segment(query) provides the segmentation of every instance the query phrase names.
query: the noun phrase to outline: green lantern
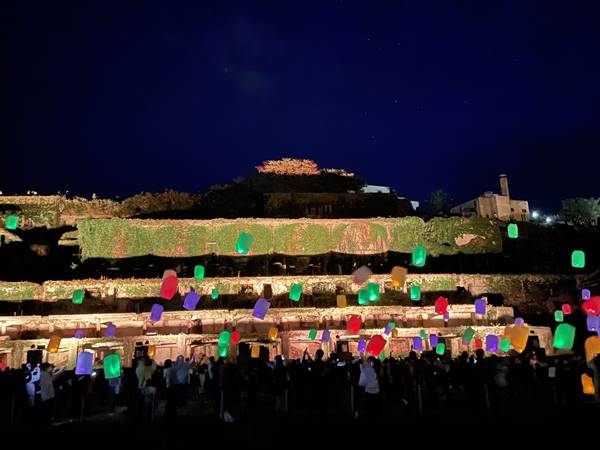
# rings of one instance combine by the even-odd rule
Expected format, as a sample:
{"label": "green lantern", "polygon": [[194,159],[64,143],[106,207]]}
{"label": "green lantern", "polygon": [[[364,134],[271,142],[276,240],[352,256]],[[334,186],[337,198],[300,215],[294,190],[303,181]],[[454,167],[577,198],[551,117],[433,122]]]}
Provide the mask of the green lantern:
{"label": "green lantern", "polygon": [[571,264],[573,268],[584,268],[585,266],[585,255],[584,251],[580,250],[576,250],[572,252],[571,260]]}
{"label": "green lantern", "polygon": [[382,362],[386,359],[385,358],[384,350],[382,350],[379,355],[380,362],[381,360]]}
{"label": "green lantern", "polygon": [[501,341],[500,345],[500,349],[504,352],[509,352],[510,348],[510,339],[508,338],[502,338]]}
{"label": "green lantern", "polygon": [[205,275],[205,267],[202,265],[196,265],[194,268],[194,278],[198,280],[203,280]]}
{"label": "green lantern", "polygon": [[427,333],[423,328],[421,331],[420,329],[419,335],[421,338],[422,339],[426,339],[427,337]]}
{"label": "green lantern", "polygon": [[518,225],[513,223],[510,223],[508,226],[507,230],[508,232],[508,237],[514,239],[518,238],[519,234],[518,227]]}
{"label": "green lantern", "polygon": [[230,343],[231,339],[231,333],[227,330],[225,330],[220,333],[218,343],[219,346],[226,346]]}
{"label": "green lantern", "polygon": [[371,301],[379,301],[380,299],[379,287],[380,287],[378,283],[368,283],[367,287],[368,295],[368,300]]}
{"label": "green lantern", "polygon": [[317,330],[313,328],[309,331],[308,338],[309,340],[313,340],[316,339],[317,334]]}
{"label": "green lantern", "polygon": [[291,288],[290,291],[289,298],[294,301],[299,301],[301,297],[302,293],[302,284],[300,283],[294,283]]}
{"label": "green lantern", "polygon": [[470,343],[473,338],[475,334],[475,330],[474,330],[470,327],[468,327],[465,331],[463,335],[463,339],[466,343]]}
{"label": "green lantern", "polygon": [[5,223],[5,228],[9,230],[16,230],[18,226],[19,219],[17,215],[10,215],[6,218]]}
{"label": "green lantern", "polygon": [[563,312],[562,310],[558,310],[554,312],[554,318],[556,322],[563,322],[564,318]]}
{"label": "green lantern", "polygon": [[103,362],[104,368],[104,374],[106,379],[119,378],[121,375],[121,360],[119,354],[110,354],[105,357]]}
{"label": "green lantern", "polygon": [[425,266],[427,253],[426,248],[420,245],[417,245],[414,249],[412,255],[412,265],[416,266],[417,267],[421,267]]}
{"label": "green lantern", "polygon": [[228,356],[228,345],[220,345],[218,346],[219,356],[225,358]]}
{"label": "green lantern", "polygon": [[245,255],[249,253],[253,241],[253,237],[249,234],[244,232],[240,232],[238,239],[235,246],[235,252],[239,254]]}
{"label": "green lantern", "polygon": [[388,328],[391,330],[395,329],[396,327],[396,325],[394,321],[390,321],[388,324]]}
{"label": "green lantern", "polygon": [[78,289],[73,292],[72,301],[72,303],[77,304],[82,304],[84,299],[85,293],[83,289]]}
{"label": "green lantern", "polygon": [[575,327],[569,324],[564,323],[560,323],[556,329],[554,335],[554,339],[553,344],[554,348],[559,349],[569,350],[573,347],[575,335]]}
{"label": "green lantern", "polygon": [[417,285],[412,285],[410,288],[410,299],[413,301],[417,301],[421,300],[421,287]]}
{"label": "green lantern", "polygon": [[211,293],[211,297],[213,300],[217,300],[219,296],[219,292],[217,288],[216,287],[212,289]]}
{"label": "green lantern", "polygon": [[444,355],[446,350],[445,343],[438,342],[437,346],[436,347],[436,353],[441,356],[443,356]]}
{"label": "green lantern", "polygon": [[360,289],[358,292],[358,301],[359,305],[367,305],[369,301],[369,294],[368,289]]}

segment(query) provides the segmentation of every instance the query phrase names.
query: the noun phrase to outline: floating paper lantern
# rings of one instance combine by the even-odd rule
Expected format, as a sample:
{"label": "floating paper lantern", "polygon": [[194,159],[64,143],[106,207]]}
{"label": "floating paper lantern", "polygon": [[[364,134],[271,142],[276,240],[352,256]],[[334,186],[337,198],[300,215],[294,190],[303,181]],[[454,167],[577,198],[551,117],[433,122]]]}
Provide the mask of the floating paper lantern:
{"label": "floating paper lantern", "polygon": [[417,267],[421,267],[425,266],[426,262],[427,251],[426,251],[425,247],[421,246],[422,245],[417,245],[414,249],[412,255],[412,265],[413,265]]}
{"label": "floating paper lantern", "polygon": [[445,322],[446,320],[446,323],[449,319],[449,312],[447,311],[443,314],[443,318]]}
{"label": "floating paper lantern", "polygon": [[162,280],[162,282],[159,296],[167,300],[171,300],[177,292],[178,284],[178,280],[177,276],[173,275],[169,275]]}
{"label": "floating paper lantern", "polygon": [[586,300],[590,299],[591,295],[591,291],[587,289],[582,289],[582,300]]}
{"label": "floating paper lantern", "polygon": [[153,304],[150,314],[150,320],[155,322],[160,320],[164,311],[164,307],[162,305],[158,304]]}
{"label": "floating paper lantern", "polygon": [[340,294],[342,295],[337,295],[336,298],[337,307],[339,308],[343,308],[347,307],[347,300],[346,295]]}
{"label": "floating paper lantern", "polygon": [[76,329],[74,334],[74,338],[77,339],[82,339],[84,336],[84,330],[80,329]]}
{"label": "floating paper lantern", "polygon": [[509,352],[510,348],[510,339],[508,338],[502,338],[500,342],[500,348],[502,351],[506,353]]}
{"label": "floating paper lantern", "polygon": [[383,350],[386,344],[386,340],[380,335],[374,335],[370,340],[367,346],[366,352],[372,355],[376,356],[380,354]]}
{"label": "floating paper lantern", "polygon": [[559,349],[570,350],[573,346],[575,335],[575,327],[569,324],[564,323],[560,323],[555,331],[553,344],[554,348]]}
{"label": "floating paper lantern", "polygon": [[528,339],[530,334],[529,329],[526,325],[520,325],[518,326],[513,326],[510,330],[510,340],[513,347],[516,351],[520,353],[524,351],[527,345]]}
{"label": "floating paper lantern", "polygon": [[475,300],[475,313],[478,315],[485,315],[486,311],[486,302],[484,299],[480,298]]}
{"label": "floating paper lantern", "polygon": [[61,337],[56,335],[52,335],[54,336],[51,336],[47,347],[47,351],[50,353],[57,353],[59,349],[61,341]]}
{"label": "floating paper lantern", "polygon": [[176,278],[177,274],[176,271],[171,269],[168,269],[163,272],[162,279],[163,281],[167,278],[171,276],[175,276]]}
{"label": "floating paper lantern", "polygon": [[16,215],[9,215],[5,220],[5,228],[8,230],[16,230],[18,226],[19,220],[18,216]]}
{"label": "floating paper lantern", "polygon": [[367,305],[369,301],[369,293],[367,289],[360,289],[358,292],[358,301],[359,305]]}
{"label": "floating paper lantern", "polygon": [[259,358],[260,352],[260,346],[256,345],[255,345],[251,347],[251,358]]}
{"label": "floating paper lantern", "polygon": [[196,292],[192,290],[185,296],[183,304],[183,308],[187,310],[194,310],[200,300],[200,295],[196,293]]}
{"label": "floating paper lantern", "polygon": [[587,315],[596,316],[600,315],[600,296],[593,296],[581,304],[582,309]]}
{"label": "floating paper lantern", "polygon": [[313,340],[316,339],[317,333],[317,329],[314,328],[310,330],[308,334],[308,338],[309,340]]}
{"label": "floating paper lantern", "polygon": [[514,239],[518,238],[519,234],[518,225],[513,223],[509,224],[507,229],[508,233],[508,237]]}
{"label": "floating paper lantern", "polygon": [[203,280],[205,276],[205,267],[202,265],[196,265],[194,268],[194,278],[198,280]]}
{"label": "floating paper lantern", "polygon": [[73,304],[82,304],[85,296],[84,290],[80,289],[78,289],[73,292],[72,301]]}
{"label": "floating paper lantern", "polygon": [[264,319],[271,305],[267,300],[263,298],[259,298],[254,307],[253,313],[252,315],[256,318],[262,320]]}
{"label": "floating paper lantern", "polygon": [[231,336],[230,343],[234,345],[239,343],[241,339],[241,335],[239,331],[233,331],[231,334]]}
{"label": "floating paper lantern", "polygon": [[75,373],[77,375],[90,375],[93,370],[93,362],[94,354],[91,352],[83,351],[78,354],[76,362]]}
{"label": "floating paper lantern", "polygon": [[483,341],[481,339],[477,338],[474,340],[475,348],[478,349],[482,349],[483,347]]}
{"label": "floating paper lantern", "polygon": [[475,330],[470,327],[468,327],[465,331],[463,335],[463,341],[467,343],[470,343],[473,338],[475,334]]}
{"label": "floating paper lantern", "polygon": [[585,266],[585,253],[581,250],[576,250],[572,252],[571,259],[571,264],[573,268],[584,268]]}
{"label": "floating paper lantern", "polygon": [[588,331],[594,332],[598,332],[600,329],[600,316],[587,316],[586,321]]}
{"label": "floating paper lantern", "polygon": [[329,342],[330,338],[330,332],[329,330],[325,330],[322,332],[321,341],[321,342],[325,343]]}
{"label": "floating paper lantern", "polygon": [[293,300],[294,301],[299,301],[301,297],[302,293],[302,284],[300,283],[294,283],[291,288],[290,290],[289,299]]}
{"label": "floating paper lantern", "polygon": [[443,356],[445,353],[446,348],[445,343],[438,343],[436,347],[436,353],[441,356]]}
{"label": "floating paper lantern", "polygon": [[498,351],[499,339],[497,335],[487,335],[486,338],[486,351],[490,352],[494,352],[494,353]]}
{"label": "floating paper lantern", "polygon": [[391,336],[394,338],[398,337],[398,329],[396,328],[394,328],[391,333]]}
{"label": "floating paper lantern", "polygon": [[379,358],[382,363],[385,359],[385,353],[383,349],[379,355]]}
{"label": "floating paper lantern", "polygon": [[388,324],[388,328],[389,326],[390,330],[392,330],[396,328],[396,325],[394,321],[390,321]]}
{"label": "floating paper lantern", "polygon": [[367,281],[370,276],[372,275],[372,271],[368,267],[363,265],[357,269],[352,273],[353,282],[356,284],[362,284]]}
{"label": "floating paper lantern", "polygon": [[592,361],[597,354],[600,354],[600,337],[596,336],[591,336],[586,339],[584,346],[586,355],[586,359],[588,363]]}
{"label": "floating paper lantern", "polygon": [[405,283],[407,274],[407,269],[403,267],[397,266],[396,266],[392,268],[391,275],[392,286],[395,287],[403,287]]}
{"label": "floating paper lantern", "polygon": [[419,333],[420,338],[422,339],[426,339],[427,337],[427,332],[423,329],[421,329]]}
{"label": "floating paper lantern", "polygon": [[115,324],[111,323],[107,326],[107,327],[105,331],[105,336],[108,337],[114,337],[116,334],[117,328]]}
{"label": "floating paper lantern", "polygon": [[219,345],[218,348],[219,356],[222,358],[226,358],[228,355],[228,345],[222,345],[224,346]]}
{"label": "floating paper lantern", "polygon": [[554,312],[554,318],[556,322],[563,322],[564,318],[564,316],[562,310],[558,310]]}
{"label": "floating paper lantern", "polygon": [[147,351],[148,357],[153,358],[156,356],[156,346],[154,345],[150,345],[148,348],[148,353]]}
{"label": "floating paper lantern", "polygon": [[211,299],[213,300],[217,300],[219,296],[219,294],[218,287],[217,289],[216,287],[211,290]]}
{"label": "floating paper lantern", "polygon": [[423,350],[423,346],[421,337],[419,336],[417,336],[412,338],[412,342],[413,350],[417,351],[421,351]]}
{"label": "floating paper lantern", "polygon": [[385,335],[389,335],[390,334],[392,330],[389,326],[390,325],[386,325],[385,330],[384,328],[384,333]]}
{"label": "floating paper lantern", "polygon": [[443,315],[446,311],[448,306],[448,301],[449,300],[444,297],[441,296],[436,299],[435,304],[435,313]]}
{"label": "floating paper lantern", "polygon": [[380,287],[378,283],[368,283],[367,289],[368,291],[368,295],[369,301],[379,301],[380,299],[379,287]]}
{"label": "floating paper lantern", "polygon": [[421,298],[421,287],[417,285],[414,285],[410,286],[410,299],[413,301],[419,301]]}
{"label": "floating paper lantern", "polygon": [[518,326],[520,325],[524,325],[524,319],[520,317],[516,317],[518,318],[515,318],[514,324]]}
{"label": "floating paper lantern", "polygon": [[595,387],[593,381],[593,379],[588,375],[584,373],[584,374],[581,375],[581,380],[583,392],[586,395],[595,395]]}
{"label": "floating paper lantern", "polygon": [[568,315],[572,313],[572,309],[570,304],[567,303],[563,303],[561,307],[562,312],[566,315]]}
{"label": "floating paper lantern", "polygon": [[366,350],[366,343],[365,339],[361,338],[358,343],[358,352],[360,353],[364,353]]}
{"label": "floating paper lantern", "polygon": [[218,344],[218,346],[228,346],[231,340],[231,334],[232,333],[227,330],[223,330],[219,335]]}
{"label": "floating paper lantern", "polygon": [[252,243],[254,239],[250,234],[244,232],[240,232],[238,239],[235,246],[235,252],[239,254],[245,255],[249,253]]}
{"label": "floating paper lantern", "polygon": [[105,379],[119,378],[121,375],[121,360],[119,354],[110,354],[105,357],[103,362]]}
{"label": "floating paper lantern", "polygon": [[356,315],[352,315],[347,321],[347,330],[352,334],[356,334],[359,332],[362,325],[362,319],[360,316]]}
{"label": "floating paper lantern", "polygon": [[438,335],[436,334],[430,334],[429,338],[430,344],[431,347],[434,348],[438,345]]}
{"label": "floating paper lantern", "polygon": [[268,332],[268,335],[269,339],[273,341],[277,339],[278,335],[278,329],[275,327],[271,327]]}

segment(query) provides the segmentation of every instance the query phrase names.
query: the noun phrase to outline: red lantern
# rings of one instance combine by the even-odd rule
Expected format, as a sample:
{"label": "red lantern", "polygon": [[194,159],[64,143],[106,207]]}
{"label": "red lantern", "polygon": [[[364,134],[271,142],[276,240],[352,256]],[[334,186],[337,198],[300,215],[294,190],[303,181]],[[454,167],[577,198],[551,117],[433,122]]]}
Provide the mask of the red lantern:
{"label": "red lantern", "polygon": [[440,314],[442,315],[446,313],[448,306],[448,301],[449,300],[444,297],[440,296],[441,297],[438,297],[435,303],[435,310],[436,314]]}
{"label": "red lantern", "polygon": [[564,304],[562,304],[561,308],[563,313],[566,315],[568,315],[572,313],[572,309],[570,304],[566,303]]}
{"label": "red lantern", "polygon": [[600,296],[593,296],[588,300],[584,301],[581,306],[586,314],[592,316],[596,316],[600,315]]}
{"label": "red lantern", "polygon": [[357,315],[353,315],[348,319],[347,324],[347,329],[350,333],[355,334],[359,332],[362,325],[362,318]]}
{"label": "red lantern", "polygon": [[178,280],[176,276],[170,275],[163,279],[161,286],[160,293],[160,297],[167,300],[171,300],[177,291],[178,285]]}
{"label": "red lantern", "polygon": [[386,340],[380,335],[376,335],[372,337],[367,346],[367,352],[375,356],[378,356],[384,348],[386,344]]}
{"label": "red lantern", "polygon": [[481,339],[477,338],[473,341],[475,342],[475,348],[477,349],[479,349],[483,348],[483,343]]}
{"label": "red lantern", "polygon": [[238,331],[233,331],[231,335],[230,343],[233,344],[237,344],[240,342],[241,336],[240,332]]}

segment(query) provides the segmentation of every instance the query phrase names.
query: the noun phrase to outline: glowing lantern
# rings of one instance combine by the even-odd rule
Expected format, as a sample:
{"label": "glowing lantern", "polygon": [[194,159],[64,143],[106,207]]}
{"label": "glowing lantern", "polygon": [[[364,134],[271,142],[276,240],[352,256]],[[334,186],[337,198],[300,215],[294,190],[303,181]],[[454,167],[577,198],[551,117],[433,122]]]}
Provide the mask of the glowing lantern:
{"label": "glowing lantern", "polygon": [[362,338],[361,338],[358,343],[358,352],[360,353],[364,353],[366,350],[366,341]]}
{"label": "glowing lantern", "polygon": [[385,354],[383,349],[379,355],[380,362],[381,361],[383,362],[385,359]]}
{"label": "glowing lantern", "polygon": [[359,305],[367,305],[369,300],[369,293],[367,289],[360,289],[358,292],[358,301]]}
{"label": "glowing lantern", "polygon": [[314,328],[310,330],[308,334],[308,338],[309,340],[313,340],[316,339],[317,333],[317,329]]}
{"label": "glowing lantern", "polygon": [[82,304],[85,296],[84,290],[80,289],[78,289],[73,292],[72,301],[73,304]]}
{"label": "glowing lantern", "polygon": [[178,285],[178,279],[175,275],[170,275],[164,278],[162,282],[159,296],[167,300],[171,300],[177,291]]}
{"label": "glowing lantern", "polygon": [[379,301],[380,299],[379,287],[380,287],[378,283],[368,283],[368,284],[367,288],[369,301]]}
{"label": "glowing lantern", "polygon": [[392,286],[395,287],[400,287],[404,286],[406,279],[407,273],[407,269],[403,267],[397,266],[396,266],[392,268],[391,274]]}
{"label": "glowing lantern", "polygon": [[446,323],[449,319],[449,312],[447,311],[443,314],[443,318],[445,322],[446,320]]}
{"label": "glowing lantern", "polygon": [[391,330],[395,329],[396,327],[396,325],[394,321],[390,321],[388,324],[388,328]]}
{"label": "glowing lantern", "polygon": [[148,348],[148,353],[147,351],[148,357],[153,358],[156,356],[156,346],[154,345],[150,345]]}
{"label": "glowing lantern", "polygon": [[498,351],[499,339],[497,335],[487,335],[486,338],[486,351],[491,352],[496,352]]}
{"label": "glowing lantern", "polygon": [[111,323],[107,326],[107,327],[105,331],[105,336],[108,337],[114,337],[116,334],[117,328],[115,324]]}
{"label": "glowing lantern", "polygon": [[230,343],[235,345],[239,343],[241,339],[241,335],[239,331],[233,331],[231,334],[231,336]]}
{"label": "glowing lantern", "polygon": [[346,295],[337,295],[336,298],[337,307],[339,308],[343,308],[347,307],[347,300]]}
{"label": "glowing lantern", "polygon": [[392,330],[389,326],[390,325],[386,325],[385,330],[384,328],[384,333],[385,335],[389,335],[390,334]]}
{"label": "glowing lantern", "polygon": [[507,229],[508,233],[508,237],[514,239],[518,238],[519,235],[518,226],[517,224],[512,223],[510,224],[509,224]]}
{"label": "glowing lantern", "polygon": [[429,338],[430,344],[431,347],[434,348],[438,345],[438,335],[434,334],[430,334]]}
{"label": "glowing lantern", "polygon": [[74,334],[74,338],[77,339],[82,339],[84,336],[84,330],[80,329],[76,329]]}
{"label": "glowing lantern", "polygon": [[217,300],[219,296],[219,294],[218,287],[217,289],[216,287],[211,290],[211,299],[213,300]]}
{"label": "glowing lantern", "polygon": [[260,354],[260,346],[259,346],[256,345],[251,347],[251,358],[258,358]]}
{"label": "glowing lantern", "polygon": [[516,317],[518,318],[515,318],[514,325],[521,326],[519,325],[524,325],[524,319],[520,317]]}
{"label": "glowing lantern", "polygon": [[600,296],[593,296],[581,304],[581,307],[587,315],[597,316],[600,315]]}
{"label": "glowing lantern", "polygon": [[586,300],[590,299],[591,295],[591,291],[587,289],[582,289],[582,300]]}
{"label": "glowing lantern", "polygon": [[196,293],[196,292],[192,290],[185,296],[183,304],[183,308],[187,310],[194,310],[200,300],[200,295]]}
{"label": "glowing lantern", "polygon": [[8,230],[16,230],[18,226],[19,219],[17,215],[9,215],[5,220],[5,228]]}
{"label": "glowing lantern", "polygon": [[75,373],[77,375],[90,375],[93,370],[93,353],[85,351],[83,351],[78,354],[76,362]]}
{"label": "glowing lantern", "polygon": [[398,337],[398,329],[396,328],[394,328],[391,333],[391,336],[395,338]]}
{"label": "glowing lantern", "polygon": [[419,301],[421,298],[421,287],[417,285],[414,285],[410,286],[410,299],[413,301]]}
{"label": "glowing lantern", "polygon": [[527,345],[528,339],[530,334],[528,326],[523,325],[518,326],[511,327],[510,334],[510,340],[513,347],[516,351],[520,353],[524,351]]}
{"label": "glowing lantern", "polygon": [[563,322],[564,318],[564,316],[562,310],[558,310],[554,312],[554,318],[556,322]]}
{"label": "glowing lantern", "polygon": [[155,322],[160,320],[164,311],[164,307],[162,305],[158,304],[153,304],[150,314],[150,320]]}
{"label": "glowing lantern", "polygon": [[585,373],[581,375],[581,380],[583,391],[584,394],[589,395],[595,395],[595,389],[594,385],[593,380],[590,376]]}
{"label": "glowing lantern", "polygon": [[202,265],[196,265],[194,268],[194,278],[198,280],[203,280],[205,276],[205,267]]}
{"label": "glowing lantern", "polygon": [[224,330],[219,334],[218,347],[230,345],[229,344],[231,340],[231,333],[227,330]]}
{"label": "glowing lantern", "polygon": [[573,346],[575,335],[575,327],[569,324],[564,323],[560,323],[555,331],[554,338],[553,347],[559,349],[570,350]]}
{"label": "glowing lantern", "polygon": [[475,301],[475,313],[478,315],[485,315],[486,313],[486,302],[484,299],[480,298]]}
{"label": "glowing lantern", "polygon": [[448,301],[449,300],[444,297],[441,296],[436,299],[435,304],[435,313],[443,315],[447,310],[448,305]]}
{"label": "glowing lantern", "polygon": [[413,350],[418,351],[422,351],[423,347],[422,341],[421,337],[417,336],[412,338],[412,342]]}
{"label": "glowing lantern", "polygon": [[119,378],[121,375],[121,360],[119,354],[110,354],[105,357],[103,362],[104,368],[104,374],[106,379]]}
{"label": "glowing lantern", "polygon": [[325,330],[322,332],[321,341],[321,342],[325,343],[329,342],[330,338],[330,332],[329,330]]}
{"label": "glowing lantern", "polygon": [[239,254],[246,255],[249,251],[253,241],[253,237],[249,234],[244,232],[240,232],[238,239],[235,246],[235,252]]}
{"label": "glowing lantern", "polygon": [[61,337],[56,335],[52,335],[54,336],[51,336],[48,344],[47,351],[50,353],[57,353],[59,349],[61,341]]}
{"label": "glowing lantern", "polygon": [[374,335],[370,340],[367,346],[367,353],[370,353],[371,355],[378,356],[383,350],[386,344],[386,340],[380,335]]}
{"label": "glowing lantern", "polygon": [[361,284],[367,281],[370,276],[372,275],[372,271],[366,266],[363,265],[357,269],[352,273],[353,282],[356,284]]}
{"label": "glowing lantern", "polygon": [[436,353],[441,356],[442,356],[445,354],[446,346],[445,348],[445,343],[438,343],[436,347]]}
{"label": "glowing lantern", "polygon": [[422,339],[426,339],[427,337],[427,332],[423,329],[421,329],[419,333],[420,338]]}
{"label": "glowing lantern", "polygon": [[588,363],[593,360],[596,355],[600,353],[600,337],[596,336],[591,336],[586,339],[584,346],[586,355],[586,359]]}
{"label": "glowing lantern", "polygon": [[587,316],[586,322],[588,331],[594,332],[598,332],[600,329],[600,316]]}
{"label": "glowing lantern", "polygon": [[290,299],[294,301],[299,301],[301,297],[302,293],[302,284],[300,283],[294,283],[291,288],[289,296]]}
{"label": "glowing lantern", "polygon": [[465,331],[463,335],[463,341],[466,343],[470,343],[473,338],[475,334],[475,330],[474,330],[470,327],[468,327]]}
{"label": "glowing lantern", "polygon": [[483,341],[481,339],[477,338],[474,340],[475,348],[478,349],[482,349],[483,347]]}
{"label": "glowing lantern", "polygon": [[584,268],[585,266],[585,253],[581,250],[576,250],[572,252],[571,259],[571,264],[573,268]]}
{"label": "glowing lantern", "polygon": [[171,276],[175,276],[176,277],[177,275],[175,271],[176,270],[168,269],[163,272],[162,280],[164,281],[167,278]]}
{"label": "glowing lantern", "polygon": [[500,344],[500,349],[504,352],[506,353],[509,352],[510,348],[510,339],[508,338],[502,338]]}
{"label": "glowing lantern", "polygon": [[222,345],[224,346],[219,345],[218,348],[219,356],[223,358],[226,358],[228,355],[228,346],[226,345]]}
{"label": "glowing lantern", "polygon": [[278,335],[278,329],[275,327],[271,327],[269,330],[268,335],[269,339],[274,341],[275,340],[277,339]]}
{"label": "glowing lantern", "polygon": [[253,313],[252,315],[256,318],[262,320],[264,319],[271,305],[267,300],[263,298],[259,298],[254,307]]}
{"label": "glowing lantern", "polygon": [[347,330],[352,334],[356,334],[359,332],[362,325],[362,319],[360,316],[356,315],[352,315],[347,321]]}
{"label": "glowing lantern", "polygon": [[412,265],[416,266],[417,267],[421,267],[425,266],[426,262],[427,253],[426,248],[420,245],[417,245],[414,249],[412,253],[412,259],[411,261]]}
{"label": "glowing lantern", "polygon": [[568,315],[572,313],[572,309],[570,304],[566,303],[564,304],[562,304],[561,308],[563,313],[566,315]]}

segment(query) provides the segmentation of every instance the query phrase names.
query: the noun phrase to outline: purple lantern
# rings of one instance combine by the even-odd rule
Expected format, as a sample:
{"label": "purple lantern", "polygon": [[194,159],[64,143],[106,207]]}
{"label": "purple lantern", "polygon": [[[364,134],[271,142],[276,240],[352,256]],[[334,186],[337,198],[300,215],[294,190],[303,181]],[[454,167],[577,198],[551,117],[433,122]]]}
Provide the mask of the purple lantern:
{"label": "purple lantern", "polygon": [[83,330],[78,328],[78,329],[75,330],[74,338],[77,339],[82,339],[84,336],[84,332]]}
{"label": "purple lantern", "polygon": [[158,304],[154,304],[152,307],[150,315],[150,320],[155,322],[160,320],[163,312],[164,311],[164,307],[162,305]]}
{"label": "purple lantern", "polygon": [[514,325],[520,326],[524,324],[524,319],[520,317],[516,317],[518,318],[515,318]]}
{"label": "purple lantern", "polygon": [[594,331],[598,332],[600,329],[600,316],[587,316],[586,323],[587,321],[587,327],[588,331]]}
{"label": "purple lantern", "polygon": [[329,342],[330,338],[330,332],[329,330],[325,330],[322,332],[321,341],[321,342],[325,343]]}
{"label": "purple lantern", "polygon": [[438,335],[434,334],[431,334],[429,337],[431,347],[433,348],[437,346],[438,342]]}
{"label": "purple lantern", "polygon": [[444,321],[448,321],[449,319],[449,313],[450,312],[446,311],[443,316],[444,320]]}
{"label": "purple lantern", "polygon": [[486,338],[486,351],[491,352],[496,352],[498,351],[499,339],[497,335],[487,335]]}
{"label": "purple lantern", "polygon": [[262,320],[264,319],[269,309],[271,304],[267,300],[263,298],[259,298],[255,305],[252,315],[256,318]]}
{"label": "purple lantern", "polygon": [[75,374],[78,375],[91,375],[93,368],[93,353],[84,351],[83,351],[78,354],[76,363]]}
{"label": "purple lantern", "polygon": [[358,343],[358,352],[360,353],[364,353],[366,350],[366,341],[362,338],[361,338]]}
{"label": "purple lantern", "polygon": [[418,351],[422,351],[423,347],[421,338],[417,336],[412,338],[413,350]]}
{"label": "purple lantern", "polygon": [[185,296],[183,304],[183,308],[187,310],[194,310],[196,307],[200,299],[200,295],[199,295],[194,291],[192,290]]}
{"label": "purple lantern", "polygon": [[390,329],[389,325],[386,325],[386,326],[384,330],[384,334],[389,335],[391,332],[391,327]]}
{"label": "purple lantern", "polygon": [[590,290],[586,289],[582,289],[582,300],[589,300],[591,296],[591,294]]}
{"label": "purple lantern", "polygon": [[366,266],[363,265],[352,273],[353,281],[353,282],[357,284],[361,284],[367,281],[370,276],[372,275],[372,271]]}
{"label": "purple lantern", "polygon": [[486,311],[486,302],[484,299],[480,298],[475,301],[475,313],[478,315],[485,315]]}
{"label": "purple lantern", "polygon": [[106,329],[105,332],[105,336],[108,337],[114,337],[116,333],[117,327],[112,323],[110,323]]}

